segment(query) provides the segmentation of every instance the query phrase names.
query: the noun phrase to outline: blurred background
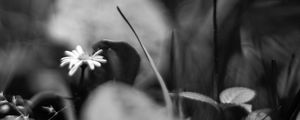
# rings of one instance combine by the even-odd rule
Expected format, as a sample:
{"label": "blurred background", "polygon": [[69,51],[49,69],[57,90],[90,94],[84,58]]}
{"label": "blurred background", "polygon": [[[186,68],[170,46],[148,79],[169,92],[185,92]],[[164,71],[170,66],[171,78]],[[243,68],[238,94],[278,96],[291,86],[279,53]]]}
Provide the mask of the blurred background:
{"label": "blurred background", "polygon": [[[120,16],[116,9],[117,4],[119,6],[132,24],[150,53],[172,92],[180,90],[198,92],[218,100],[218,94],[227,87],[241,86],[253,89],[257,92],[256,98],[251,102],[254,109],[267,108],[276,108],[280,106],[289,106],[300,88],[299,49],[300,41],[300,2],[296,0],[219,0],[215,3],[211,0],[79,0],[0,0],[0,91],[6,90],[16,94],[22,94],[26,98],[30,98],[33,94],[45,89],[64,91],[64,94],[69,94],[67,79],[75,79],[66,77],[67,69],[59,69],[59,63],[64,51],[73,49],[77,45],[81,45],[86,50],[92,53],[92,46],[99,41],[106,39],[116,41],[122,41],[128,43],[135,48],[141,58],[140,68],[134,82],[134,86],[150,92],[154,97],[161,98],[161,94],[151,91],[150,89],[160,90],[157,86],[156,78],[144,55],[142,50],[126,23]],[[214,119],[213,115],[206,113],[217,112],[210,106],[199,103],[187,103],[185,107],[187,115],[197,118]],[[214,14],[216,16],[215,27],[213,18]],[[24,89],[29,89],[28,93],[24,93]],[[213,12],[215,4],[217,12]],[[208,109],[202,112],[200,109]],[[43,83],[47,80],[47,85]],[[289,109],[284,107],[281,109]]]}

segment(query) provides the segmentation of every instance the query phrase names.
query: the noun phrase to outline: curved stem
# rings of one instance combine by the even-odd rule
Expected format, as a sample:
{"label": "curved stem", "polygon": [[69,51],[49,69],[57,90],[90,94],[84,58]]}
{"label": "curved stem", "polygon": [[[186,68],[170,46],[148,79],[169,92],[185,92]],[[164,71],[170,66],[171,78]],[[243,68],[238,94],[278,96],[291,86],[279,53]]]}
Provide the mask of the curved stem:
{"label": "curved stem", "polygon": [[75,99],[74,102],[75,106],[76,114],[79,115],[80,110],[82,106],[83,102],[86,97],[87,93],[86,95],[86,90],[84,82],[85,76],[85,70],[87,66],[84,63],[81,67],[81,72],[79,81],[77,85],[75,85],[74,95]]}
{"label": "curved stem", "polygon": [[166,105],[167,108],[170,115],[172,115],[173,111],[172,102],[170,97],[169,92],[164,81],[162,77],[155,66],[155,64],[153,60],[145,47],[142,43],[136,32],[125,16],[122,12],[118,6],[117,5],[117,9],[118,11],[122,17],[126,22],[127,23],[134,34],[142,48],[148,60],[149,61],[152,68],[155,74],[162,89],[164,98]]}

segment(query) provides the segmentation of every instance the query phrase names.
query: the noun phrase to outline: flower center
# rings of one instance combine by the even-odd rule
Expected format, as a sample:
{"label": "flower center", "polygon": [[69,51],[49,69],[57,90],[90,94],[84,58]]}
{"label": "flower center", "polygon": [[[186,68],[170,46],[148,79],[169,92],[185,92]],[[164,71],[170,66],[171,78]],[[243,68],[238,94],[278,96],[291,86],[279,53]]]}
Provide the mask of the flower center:
{"label": "flower center", "polygon": [[90,56],[86,54],[82,54],[77,58],[80,60],[84,61],[90,59]]}

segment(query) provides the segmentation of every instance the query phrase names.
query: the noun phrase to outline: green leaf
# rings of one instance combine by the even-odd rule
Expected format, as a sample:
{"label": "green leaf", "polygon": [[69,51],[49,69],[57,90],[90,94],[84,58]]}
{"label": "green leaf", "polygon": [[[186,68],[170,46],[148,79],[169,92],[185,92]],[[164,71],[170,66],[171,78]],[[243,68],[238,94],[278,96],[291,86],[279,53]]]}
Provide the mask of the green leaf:
{"label": "green leaf", "polygon": [[252,105],[250,104],[239,104],[239,106],[240,106],[247,110],[249,113],[252,112]]}
{"label": "green leaf", "polygon": [[223,103],[241,104],[245,103],[253,99],[254,98],[256,94],[255,91],[248,88],[240,87],[231,87],[233,88],[229,88],[221,92],[220,97],[219,95],[220,99],[220,102]]}
{"label": "green leaf", "polygon": [[246,120],[272,120],[270,116],[269,115],[271,111],[270,109],[259,109],[261,110],[257,110],[255,111],[250,113],[245,119]]}
{"label": "green leaf", "polygon": [[214,106],[215,108],[219,109],[218,104],[218,102],[209,97],[198,93],[192,92],[181,92],[180,91],[179,96],[190,99],[203,102],[208,103]]}
{"label": "green leaf", "polygon": [[90,83],[88,84],[93,84],[93,86],[97,84],[98,84],[100,80],[102,83],[107,81],[113,79],[132,85],[136,76],[138,73],[140,66],[140,57],[135,49],[129,44],[125,42],[118,41],[105,39],[98,42],[93,46],[94,51],[101,49],[103,50],[103,55],[105,59],[107,59],[108,62],[103,65],[103,68],[99,68],[95,69],[95,72],[90,72],[91,78],[92,76]]}

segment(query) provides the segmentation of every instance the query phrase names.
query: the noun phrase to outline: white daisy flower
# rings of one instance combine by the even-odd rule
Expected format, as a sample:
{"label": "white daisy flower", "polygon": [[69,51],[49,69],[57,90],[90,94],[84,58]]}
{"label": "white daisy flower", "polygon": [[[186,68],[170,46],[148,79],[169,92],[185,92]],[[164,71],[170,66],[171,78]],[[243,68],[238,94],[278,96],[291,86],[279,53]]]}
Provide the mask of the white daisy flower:
{"label": "white daisy flower", "polygon": [[96,67],[101,67],[101,63],[106,63],[107,61],[103,56],[99,55],[102,51],[101,49],[97,51],[92,55],[91,56],[84,52],[81,46],[77,45],[75,50],[69,51],[65,51],[66,57],[61,58],[61,62],[60,66],[62,67],[68,64],[70,65],[68,67],[70,70],[68,74],[70,75],[68,76],[72,76],[77,70],[81,65],[86,64],[88,65],[91,70],[94,70],[96,65]]}

